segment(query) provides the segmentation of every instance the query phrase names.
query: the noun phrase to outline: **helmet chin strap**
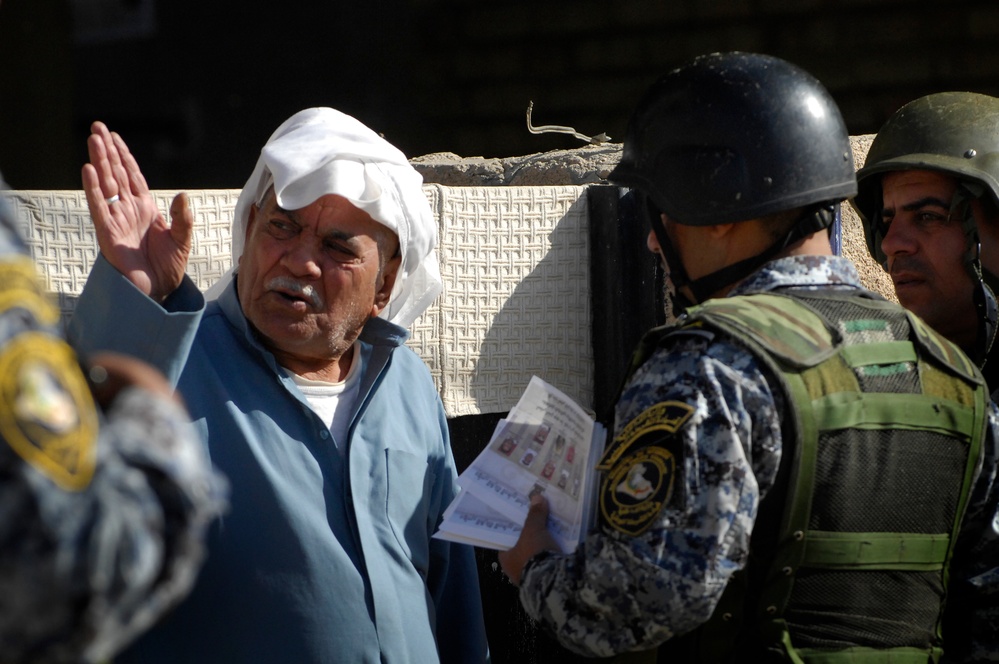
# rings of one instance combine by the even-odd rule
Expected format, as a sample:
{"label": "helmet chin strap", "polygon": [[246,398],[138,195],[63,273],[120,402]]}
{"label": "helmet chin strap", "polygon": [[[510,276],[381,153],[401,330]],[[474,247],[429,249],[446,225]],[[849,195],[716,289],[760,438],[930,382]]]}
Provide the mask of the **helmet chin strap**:
{"label": "helmet chin strap", "polygon": [[[983,270],[983,278],[975,289],[974,294],[974,303],[979,316],[979,329],[976,338],[976,346],[973,359],[980,368],[984,367],[996,335],[999,316],[999,307],[995,294],[995,287],[999,285],[999,280],[988,271]],[[992,287],[986,282],[992,282]]]}
{"label": "helmet chin strap", "polygon": [[966,241],[966,251],[964,263],[974,283],[973,300],[977,315],[978,323],[975,345],[970,354],[974,362],[980,367],[984,366],[999,327],[999,306],[992,286],[997,286],[996,276],[983,269],[981,261],[981,244],[971,205],[972,201],[981,197],[985,191],[985,186],[975,182],[961,182],[952,199],[949,214],[951,219],[960,218]]}
{"label": "helmet chin strap", "polygon": [[[830,228],[835,218],[835,204],[823,204],[806,209],[786,235],[759,254],[750,257],[693,280],[689,278],[678,253],[669,238],[661,219],[661,213],[647,197],[647,212],[670,272],[670,277],[675,287],[670,296],[674,314],[678,315],[688,307],[704,301],[723,288],[742,280],[792,244],[821,230]],[[693,297],[693,302],[679,291],[683,286],[687,287]]]}
{"label": "helmet chin strap", "polygon": [[690,281],[679,255],[669,237],[662,222],[661,212],[648,196],[641,195],[645,202],[644,209],[652,229],[656,236],[666,264],[669,270],[669,279],[673,287],[666,289],[666,295],[670,301],[670,311],[673,317],[678,317],[689,307],[697,303],[689,300],[680,290],[683,286],[689,285]]}

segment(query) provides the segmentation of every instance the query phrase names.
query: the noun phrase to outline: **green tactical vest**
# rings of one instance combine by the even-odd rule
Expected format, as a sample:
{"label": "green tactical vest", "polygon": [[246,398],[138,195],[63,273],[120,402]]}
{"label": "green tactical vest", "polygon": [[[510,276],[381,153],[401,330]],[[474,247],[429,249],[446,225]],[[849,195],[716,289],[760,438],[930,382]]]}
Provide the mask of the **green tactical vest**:
{"label": "green tactical vest", "polygon": [[[826,292],[798,295],[759,294],[711,300],[690,310],[682,325],[646,338],[635,367],[669,334],[701,328],[722,333],[743,343],[770,369],[787,398],[794,417],[785,417],[782,460],[777,482],[761,503],[747,566],[732,578],[710,620],[692,633],[673,638],[658,649],[659,662],[775,661],[828,664],[847,662],[902,664],[936,662],[943,652],[940,625],[950,560],[978,464],[987,418],[987,392],[976,366],[955,346],[935,333],[916,317],[885,300]],[[657,661],[652,652],[629,654],[619,661]]]}

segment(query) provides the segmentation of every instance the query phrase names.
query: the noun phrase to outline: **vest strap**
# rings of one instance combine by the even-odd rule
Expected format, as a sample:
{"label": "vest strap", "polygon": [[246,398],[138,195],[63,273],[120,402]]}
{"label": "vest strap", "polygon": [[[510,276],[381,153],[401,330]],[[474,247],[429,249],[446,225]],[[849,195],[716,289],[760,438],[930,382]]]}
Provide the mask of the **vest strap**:
{"label": "vest strap", "polygon": [[933,431],[951,435],[957,434],[966,442],[978,432],[975,427],[976,419],[974,409],[932,395],[906,394],[902,400],[898,395],[886,393],[837,393],[820,397],[812,402],[816,415],[819,430],[825,431],[849,428],[862,429],[901,429]]}
{"label": "vest strap", "polygon": [[798,649],[798,657],[791,660],[805,664],[925,664],[938,661],[942,655],[942,650],[934,648],[930,651],[913,648],[897,648],[889,651],[864,648],[849,648],[837,651],[821,651],[806,649]]}
{"label": "vest strap", "polygon": [[845,346],[841,350],[842,355],[849,365],[856,367],[891,364],[907,362],[915,363],[918,358],[912,343],[908,341],[894,341],[890,342],[879,342],[860,345]]}
{"label": "vest strap", "polygon": [[894,533],[851,533],[819,531],[806,532],[804,563],[807,567],[865,569],[918,569],[932,571],[941,569],[946,558],[950,544],[950,534]]}

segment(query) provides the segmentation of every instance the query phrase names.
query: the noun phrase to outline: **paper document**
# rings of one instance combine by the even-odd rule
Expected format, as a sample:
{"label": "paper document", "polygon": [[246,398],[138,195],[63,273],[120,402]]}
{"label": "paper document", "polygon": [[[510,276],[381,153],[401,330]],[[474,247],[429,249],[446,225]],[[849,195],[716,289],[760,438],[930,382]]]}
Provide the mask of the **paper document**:
{"label": "paper document", "polygon": [[592,523],[596,489],[595,465],[604,451],[605,428],[584,409],[559,390],[535,376],[516,405],[497,426],[487,446],[459,477],[461,491],[445,512],[442,524],[434,537],[500,550],[510,549],[517,540],[528,511],[531,492],[540,492],[547,498],[550,508],[548,527],[564,552],[573,551]]}

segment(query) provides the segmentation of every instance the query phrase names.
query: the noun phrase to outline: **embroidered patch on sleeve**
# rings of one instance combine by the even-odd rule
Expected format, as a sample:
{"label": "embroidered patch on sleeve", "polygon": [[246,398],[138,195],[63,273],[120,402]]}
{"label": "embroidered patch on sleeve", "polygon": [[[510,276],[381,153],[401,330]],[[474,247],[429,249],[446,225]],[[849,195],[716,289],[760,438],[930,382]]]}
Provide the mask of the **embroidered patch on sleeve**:
{"label": "embroidered patch on sleeve", "polygon": [[692,415],[694,408],[682,402],[669,401],[657,404],[647,409],[629,423],[615,439],[596,468],[604,472],[600,493],[600,512],[604,522],[614,529],[630,536],[637,536],[649,528],[665,505],[669,504],[673,496],[678,470],[682,463],[682,451],[674,435]]}
{"label": "embroidered patch on sleeve", "polygon": [[42,333],[26,333],[13,338],[0,352],[0,433],[11,449],[29,464],[64,489],[79,490],[87,486],[93,474],[96,454],[97,419],[95,407],[86,382],[71,349],[60,339]]}
{"label": "embroidered patch on sleeve", "polygon": [[27,309],[43,324],[54,325],[59,321],[59,310],[45,291],[38,277],[33,264],[27,256],[6,256],[0,263],[0,312],[15,307]]}

